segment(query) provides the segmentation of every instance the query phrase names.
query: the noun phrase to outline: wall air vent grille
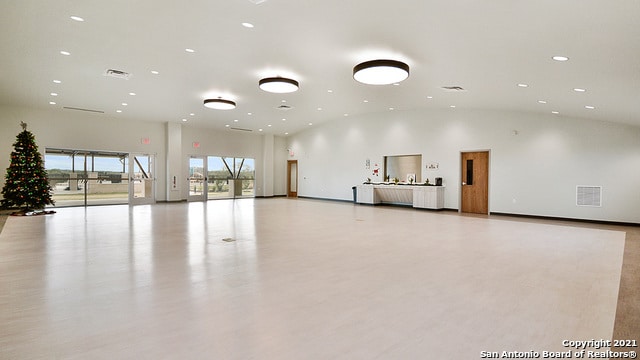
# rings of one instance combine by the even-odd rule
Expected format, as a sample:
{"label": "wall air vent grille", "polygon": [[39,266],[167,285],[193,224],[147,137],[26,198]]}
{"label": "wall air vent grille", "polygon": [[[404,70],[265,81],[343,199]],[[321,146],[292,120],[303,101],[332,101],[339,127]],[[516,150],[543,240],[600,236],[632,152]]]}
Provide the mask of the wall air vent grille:
{"label": "wall air vent grille", "polygon": [[576,186],[576,206],[598,207],[602,207],[602,186]]}

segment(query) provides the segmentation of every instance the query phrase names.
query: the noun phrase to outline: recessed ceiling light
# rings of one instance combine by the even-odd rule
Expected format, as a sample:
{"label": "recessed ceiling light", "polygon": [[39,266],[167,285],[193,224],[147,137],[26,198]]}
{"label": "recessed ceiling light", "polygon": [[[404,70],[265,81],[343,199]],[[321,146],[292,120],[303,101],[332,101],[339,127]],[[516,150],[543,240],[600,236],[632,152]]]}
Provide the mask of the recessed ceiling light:
{"label": "recessed ceiling light", "polygon": [[52,105],[56,105],[56,102],[50,101],[49,104]]}
{"label": "recessed ceiling light", "polygon": [[78,22],[84,22],[84,19],[82,17],[76,16],[70,16],[71,19]]}
{"label": "recessed ceiling light", "polygon": [[51,96],[58,96],[58,94],[54,92],[50,93]]}
{"label": "recessed ceiling light", "polygon": [[266,125],[269,127],[272,127],[272,125],[270,124]]}
{"label": "recessed ceiling light", "polygon": [[283,134],[287,135],[290,133],[286,132]]}
{"label": "recessed ceiling light", "polygon": [[191,113],[188,115],[192,116],[195,116],[195,113]]}
{"label": "recessed ceiling light", "polygon": [[124,106],[128,106],[128,103],[123,102],[122,105]]}
{"label": "recessed ceiling light", "polygon": [[286,121],[286,118],[282,118],[282,121]]}
{"label": "recessed ceiling light", "polygon": [[389,107],[389,110],[393,111],[395,109],[393,107]]}
{"label": "recessed ceiling light", "polygon": [[59,80],[53,80],[53,83],[59,84],[62,82]]}
{"label": "recessed ceiling light", "polygon": [[230,125],[228,124],[226,124],[225,127],[230,127]]}
{"label": "recessed ceiling light", "polygon": [[366,100],[363,100],[364,103],[368,103],[369,101],[365,99]]}
{"label": "recessed ceiling light", "polygon": [[456,108],[456,105],[450,105],[450,108]]}
{"label": "recessed ceiling light", "polygon": [[329,93],[333,93],[333,90],[330,89],[326,91]]}
{"label": "recessed ceiling light", "polygon": [[312,126],[314,124],[312,123],[308,123],[309,126]]}
{"label": "recessed ceiling light", "polygon": [[252,23],[244,22],[242,24],[243,27],[248,28],[254,28],[254,25]]}
{"label": "recessed ceiling light", "polygon": [[158,71],[154,70],[152,70],[151,73],[155,75],[158,75],[160,73]]}
{"label": "recessed ceiling light", "polygon": [[248,113],[246,114],[250,116],[253,114],[250,112]]}
{"label": "recessed ceiling light", "polygon": [[261,128],[257,130],[260,132],[261,132],[264,130]]}
{"label": "recessed ceiling light", "polygon": [[317,108],[318,111],[322,111],[324,109],[320,107]]}
{"label": "recessed ceiling light", "polygon": [[588,105],[584,107],[587,109],[595,109],[595,107],[594,106],[590,106]]}
{"label": "recessed ceiling light", "polygon": [[398,86],[401,84],[397,83],[393,83],[394,86]]}
{"label": "recessed ceiling light", "polygon": [[525,88],[529,86],[526,84],[520,83],[516,85],[519,87]]}
{"label": "recessed ceiling light", "polygon": [[350,115],[347,113],[344,114],[345,118],[346,117]]}
{"label": "recessed ceiling light", "polygon": [[570,60],[569,59],[569,58],[565,56],[553,56],[552,58],[553,60],[562,62]]}
{"label": "recessed ceiling light", "polygon": [[183,122],[187,122],[187,119],[185,118],[182,119]]}
{"label": "recessed ceiling light", "polygon": [[186,48],[185,51],[189,53],[195,53],[195,50],[188,48]]}
{"label": "recessed ceiling light", "polygon": [[428,99],[432,99],[434,97],[432,96],[427,96],[426,98]]}
{"label": "recessed ceiling light", "polygon": [[544,100],[538,100],[538,103],[542,104],[546,104],[548,102]]}
{"label": "recessed ceiling light", "polygon": [[67,56],[71,55],[70,52],[66,51],[62,50],[64,51],[60,51],[60,54]]}
{"label": "recessed ceiling light", "polygon": [[235,122],[239,122],[239,120],[237,119],[232,120]]}
{"label": "recessed ceiling light", "polygon": [[122,113],[122,110],[116,110],[117,113]]}
{"label": "recessed ceiling light", "polygon": [[551,111],[552,114],[559,114],[559,112],[557,111]]}
{"label": "recessed ceiling light", "polygon": [[136,96],[136,93],[132,92],[130,92],[129,95],[132,96]]}
{"label": "recessed ceiling light", "polygon": [[586,92],[586,89],[578,88],[574,88],[573,90],[577,92]]}

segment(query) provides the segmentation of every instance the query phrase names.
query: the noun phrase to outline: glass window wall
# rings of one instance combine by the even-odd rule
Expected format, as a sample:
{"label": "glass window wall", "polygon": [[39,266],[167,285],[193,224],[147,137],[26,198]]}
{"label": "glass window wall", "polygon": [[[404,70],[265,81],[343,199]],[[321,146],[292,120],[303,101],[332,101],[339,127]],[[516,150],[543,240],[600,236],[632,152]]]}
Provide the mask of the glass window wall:
{"label": "glass window wall", "polygon": [[45,166],[53,192],[53,198],[56,206],[75,206],[109,204],[128,204],[129,184],[127,154],[119,153],[46,148],[45,153]]}

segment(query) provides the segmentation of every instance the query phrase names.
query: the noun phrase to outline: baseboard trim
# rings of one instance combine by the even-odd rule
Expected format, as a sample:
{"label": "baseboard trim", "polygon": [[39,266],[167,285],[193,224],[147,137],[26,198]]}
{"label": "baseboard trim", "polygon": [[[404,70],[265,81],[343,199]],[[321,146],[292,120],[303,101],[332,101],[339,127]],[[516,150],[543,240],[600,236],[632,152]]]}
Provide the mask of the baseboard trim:
{"label": "baseboard trim", "polygon": [[286,195],[273,195],[269,196],[256,196],[253,198],[265,199],[278,198],[282,197],[286,197]]}
{"label": "baseboard trim", "polygon": [[317,200],[326,201],[338,202],[349,203],[353,203],[353,201],[351,200],[340,199],[324,198],[318,197],[302,196],[298,196],[298,198],[303,199]]}
{"label": "baseboard trim", "polygon": [[[593,224],[640,227],[640,223],[626,222],[618,221],[600,220],[573,218],[523,214],[499,212],[490,212],[488,215],[511,217],[527,218],[531,219],[550,220],[576,222]],[[351,200],[327,198],[307,196],[298,196],[298,198],[304,199],[324,201],[347,203],[353,203],[354,205],[375,206],[392,206],[402,208],[413,208],[411,205],[383,203],[379,204],[365,204],[355,203]],[[459,213],[459,209],[453,208],[431,209],[414,208],[417,210],[423,210],[441,212],[454,212]],[[286,197],[285,195],[273,196],[276,197]]]}
{"label": "baseboard trim", "polygon": [[514,213],[494,212],[490,212],[489,216],[490,215],[503,216],[524,218],[545,220],[549,220],[564,221],[586,223],[590,224],[611,225],[623,226],[640,227],[640,223],[624,222],[617,221],[599,220],[588,219],[572,218],[563,217],[547,216],[540,215],[518,214]]}

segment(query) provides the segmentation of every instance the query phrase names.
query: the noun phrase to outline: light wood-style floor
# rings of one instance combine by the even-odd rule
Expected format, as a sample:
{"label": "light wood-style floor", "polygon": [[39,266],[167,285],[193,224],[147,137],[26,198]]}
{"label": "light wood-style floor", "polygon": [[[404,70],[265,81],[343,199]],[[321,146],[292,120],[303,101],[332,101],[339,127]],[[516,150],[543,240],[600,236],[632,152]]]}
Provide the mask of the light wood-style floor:
{"label": "light wood-style floor", "polygon": [[434,212],[386,206],[377,207],[338,202],[277,198],[232,200],[130,207],[125,205],[58,209],[55,215],[9,218],[0,235],[0,359],[478,359],[483,351],[568,351],[562,340],[612,339],[625,239],[625,232]]}

